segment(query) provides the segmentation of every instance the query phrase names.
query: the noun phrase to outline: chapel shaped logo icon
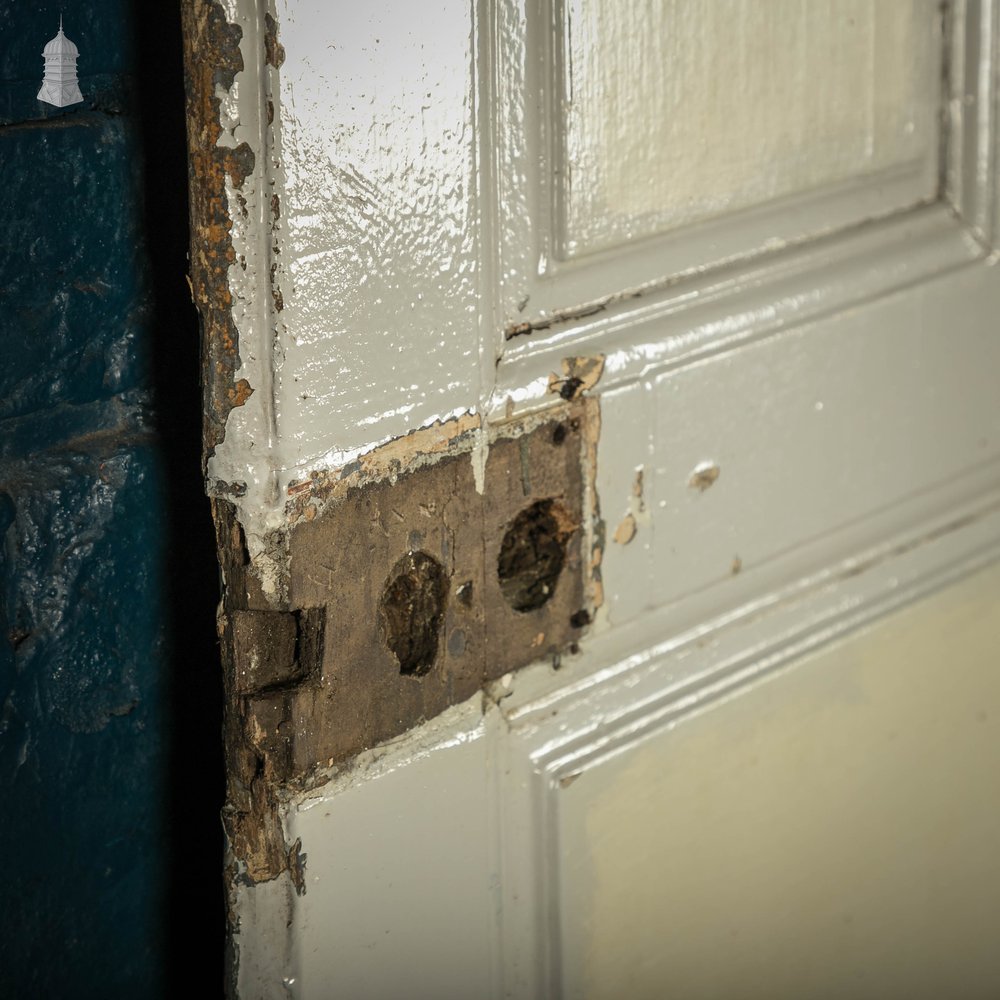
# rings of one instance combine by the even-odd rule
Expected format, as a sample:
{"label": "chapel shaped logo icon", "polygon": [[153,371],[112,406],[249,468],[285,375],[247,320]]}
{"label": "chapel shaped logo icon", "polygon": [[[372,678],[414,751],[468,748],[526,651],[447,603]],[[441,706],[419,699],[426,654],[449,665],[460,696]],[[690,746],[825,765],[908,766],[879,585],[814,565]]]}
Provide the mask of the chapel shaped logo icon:
{"label": "chapel shaped logo icon", "polygon": [[43,49],[44,65],[44,78],[37,99],[57,107],[64,107],[84,101],[78,84],[77,69],[78,48],[63,32],[62,17],[60,17],[59,30],[56,36],[47,43]]}

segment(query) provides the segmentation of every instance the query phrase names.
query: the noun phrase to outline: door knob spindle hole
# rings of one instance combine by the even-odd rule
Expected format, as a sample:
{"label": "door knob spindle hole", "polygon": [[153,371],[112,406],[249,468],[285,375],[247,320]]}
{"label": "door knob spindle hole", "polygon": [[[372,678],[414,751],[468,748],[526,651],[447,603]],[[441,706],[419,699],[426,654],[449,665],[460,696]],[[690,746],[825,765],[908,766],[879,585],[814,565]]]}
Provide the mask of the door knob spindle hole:
{"label": "door knob spindle hole", "polygon": [[379,606],[386,644],[397,660],[401,675],[423,676],[430,670],[436,660],[448,589],[448,578],[441,564],[426,552],[410,552],[396,564],[383,591]]}

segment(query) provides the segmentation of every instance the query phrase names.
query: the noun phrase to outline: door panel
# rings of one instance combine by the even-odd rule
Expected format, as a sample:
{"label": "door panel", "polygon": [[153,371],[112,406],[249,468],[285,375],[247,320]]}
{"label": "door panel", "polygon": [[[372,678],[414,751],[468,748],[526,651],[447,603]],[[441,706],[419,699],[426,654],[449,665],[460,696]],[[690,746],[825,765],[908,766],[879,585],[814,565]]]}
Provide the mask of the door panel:
{"label": "door panel", "polygon": [[[188,0],[238,25],[241,68],[218,103],[219,149],[252,151],[253,169],[224,181],[233,247],[225,291],[242,367],[207,392],[237,400],[208,464],[228,582],[223,645],[236,617],[248,626],[231,661],[230,826],[235,862],[231,884],[240,996],[541,996],[843,994],[860,970],[869,994],[941,992],[952,981],[974,996],[1000,987],[981,932],[995,923],[999,876],[985,849],[1000,819],[1000,802],[985,789],[996,692],[989,649],[999,596],[1000,412],[995,253],[995,7],[991,2],[615,4],[587,1],[446,3],[424,11],[390,0],[348,14],[311,0],[279,0],[264,17],[250,0]],[[572,642],[532,639],[545,656],[393,740],[348,758],[297,759],[312,727],[336,724],[340,670],[302,668],[302,622],[344,588],[344,566],[365,566],[367,591],[384,594],[382,544],[363,549],[374,530],[415,550],[438,534],[444,588],[432,631],[460,599],[498,643],[486,587],[449,578],[456,546],[482,538],[484,573],[502,572],[481,513],[539,487],[528,438],[572,399],[573,482],[585,495],[559,530],[574,536]],[[454,532],[436,501],[393,510],[397,480],[446,461],[472,463],[458,508],[472,512]],[[345,538],[352,553],[310,549],[307,590],[289,586],[304,538]],[[265,691],[247,689],[239,655],[285,679]],[[442,657],[427,674],[394,683],[450,685]],[[356,533],[336,520],[376,504]],[[565,439],[566,428],[545,431],[547,455]],[[367,658],[354,653],[349,673],[363,683]],[[364,646],[339,643],[315,662]],[[357,629],[380,620],[374,602]],[[339,531],[304,530],[332,519]]]}
{"label": "door panel", "polygon": [[994,933],[1000,919],[1000,868],[994,847],[1000,834],[1000,809],[993,780],[1000,762],[994,707],[1000,694],[996,647],[1000,617],[1000,574],[994,567],[802,659],[778,665],[759,682],[689,707],[678,705],[667,724],[581,764],[564,758],[548,776],[557,904],[560,995],[578,997],[736,996],[885,997],[986,996],[1000,980]]}
{"label": "door panel", "polygon": [[880,175],[880,184],[898,181],[897,201],[883,190],[882,211],[930,199],[937,188],[941,47],[939,9],[928,3],[831,2],[719,3],[697,6],[683,1],[654,5],[579,0],[555,6],[553,129],[556,155],[559,257],[574,256],[866,175]]}

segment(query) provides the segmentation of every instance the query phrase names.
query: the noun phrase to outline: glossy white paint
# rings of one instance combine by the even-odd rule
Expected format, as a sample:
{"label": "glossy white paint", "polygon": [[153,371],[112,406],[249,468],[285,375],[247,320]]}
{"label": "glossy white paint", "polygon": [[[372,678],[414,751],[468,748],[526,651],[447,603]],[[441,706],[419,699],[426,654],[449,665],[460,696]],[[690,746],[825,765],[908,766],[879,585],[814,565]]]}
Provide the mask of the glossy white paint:
{"label": "glossy white paint", "polygon": [[[850,10],[914,40],[894,48],[888,29],[856,31],[836,18],[842,4],[803,4],[793,23],[756,4],[730,4],[733,18],[684,19],[673,4],[643,13],[645,33],[623,30],[630,4],[488,2],[420,7],[385,0],[348,13],[308,0],[279,0],[273,9],[287,57],[278,71],[264,63],[256,3],[228,0],[229,17],[243,24],[246,69],[222,103],[227,143],[252,145],[259,166],[232,201],[237,259],[231,274],[243,370],[256,392],[231,417],[210,475],[249,486],[238,507],[260,572],[266,531],[282,525],[287,484],[450,414],[470,412],[487,421],[546,405],[549,377],[567,356],[605,355],[596,482],[604,523],[604,603],[579,655],[529,669],[285,802],[286,834],[306,855],[306,895],[282,883],[239,892],[242,996],[607,996],[624,976],[614,955],[635,955],[613,935],[635,917],[626,904],[660,833],[679,839],[647,904],[650,921],[682,922],[668,902],[678,883],[693,893],[715,870],[698,819],[777,807],[793,778],[828,780],[830,760],[803,757],[804,777],[787,771],[809,711],[845,763],[864,746],[879,754],[872,781],[907,774],[879,817],[903,838],[911,815],[932,829],[931,801],[993,824],[995,802],[955,800],[919,779],[975,764],[979,729],[949,743],[949,721],[989,679],[978,642],[958,628],[987,584],[959,581],[1000,556],[1000,424],[995,172],[995,5],[955,2],[948,31],[947,134],[940,137],[926,107],[943,59],[935,3],[849,4]],[[723,869],[748,901],[778,879],[805,879],[820,847],[847,863],[821,829],[801,827],[823,805],[803,794],[772,840],[759,822],[760,864]],[[696,124],[748,94],[763,118],[734,123],[731,161],[686,151]],[[877,721],[910,712],[938,742],[932,772],[907,772],[914,744],[882,747]],[[949,673],[906,647],[906,615],[935,619],[954,638]],[[667,122],[661,78],[677,87],[716,51],[719,89],[692,95],[687,119]],[[772,786],[726,768],[737,723],[770,753]],[[742,58],[727,37],[742,17],[771,61]],[[800,158],[781,156],[785,102],[764,100],[784,83]],[[565,103],[557,58],[567,44],[582,104]],[[657,796],[688,796],[682,825],[664,830]],[[941,200],[902,211],[931,197],[926,169],[946,141]],[[685,946],[692,956],[724,948],[708,918]],[[684,186],[639,181],[651,159],[672,163]],[[961,856],[944,850],[928,863],[967,885]],[[778,166],[755,173],[746,166],[755,132]],[[928,858],[927,838],[901,856],[893,877]],[[836,939],[853,962],[865,922]],[[886,852],[875,834],[858,845],[865,864]],[[619,829],[612,818],[626,800],[642,815]],[[533,321],[540,329],[507,341],[503,328]],[[843,699],[848,673],[871,698]],[[919,610],[878,625],[881,618],[920,599]],[[854,795],[859,785],[841,773],[836,794]],[[553,179],[570,169],[570,202]],[[823,153],[834,135],[843,158]],[[683,23],[676,38],[654,28]],[[272,300],[271,266],[283,308]]]}
{"label": "glossy white paint", "polygon": [[[775,596],[684,626],[667,609],[644,618],[625,634],[615,629],[589,645],[585,675],[568,678],[537,668],[525,674],[502,705],[510,728],[503,765],[508,790],[503,816],[504,906],[501,932],[506,959],[504,989],[513,996],[606,995],[588,975],[583,950],[609,954],[590,940],[595,906],[567,905],[578,887],[586,891],[596,864],[621,865],[652,887],[661,886],[659,872],[697,871],[706,879],[734,870],[751,881],[759,870],[754,859],[789,836],[788,851],[829,851],[827,867],[841,863],[846,851],[834,817],[829,830],[797,842],[807,818],[790,807],[855,751],[809,759],[802,753],[825,714],[795,716],[787,728],[760,726],[759,738],[776,737],[791,762],[802,759],[801,785],[788,794],[789,814],[777,811],[761,845],[706,825],[700,849],[697,831],[712,809],[730,806],[741,782],[723,792],[716,777],[747,758],[724,752],[738,734],[723,724],[730,703],[749,698],[757,704],[744,721],[777,718],[785,692],[818,687],[825,710],[839,716],[832,739],[865,735],[867,700],[843,701],[832,697],[840,680],[838,657],[822,651],[842,637],[881,682],[906,688],[911,675],[906,636],[914,620],[926,623],[917,640],[929,654],[911,674],[924,707],[904,722],[907,730],[938,732],[934,767],[955,768],[969,743],[940,736],[937,706],[966,707],[995,683],[991,646],[995,641],[1000,508],[995,492],[988,506],[963,512],[926,541],[905,537]],[[619,836],[669,840],[674,830],[696,837],[681,857],[667,856],[646,844],[632,852],[577,851],[593,829],[566,803],[593,778],[628,767],[642,747],[660,744],[659,769],[702,795],[700,806],[674,813],[647,781],[620,787],[638,809],[648,809],[645,828],[622,824]],[[909,771],[909,751],[883,738],[889,727],[874,734],[872,779],[895,771],[905,776],[890,827],[922,811],[925,819],[945,791],[933,786],[914,792],[922,774]],[[654,921],[641,939],[651,952],[631,970],[643,987],[635,996],[658,995],[644,975],[671,946],[657,932],[685,921],[676,896],[686,883],[681,878],[652,902]],[[698,941],[696,954],[716,956],[702,980],[689,964],[692,993],[717,981],[720,956],[727,954],[725,915]],[[716,740],[717,754],[674,770],[673,734],[692,729]],[[989,825],[996,823],[998,799],[986,792],[962,805]],[[802,995],[780,989],[783,965],[771,977],[760,969],[749,995]],[[831,944],[818,934],[806,941],[805,965],[823,964]],[[868,785],[864,770],[842,778],[845,793],[864,799]],[[941,852],[933,864],[952,865],[955,880],[970,878],[961,858]],[[781,882],[791,898],[809,896],[808,872],[798,871],[801,884]],[[855,840],[861,853],[876,854],[876,838],[859,830]],[[902,628],[886,615],[919,600]],[[995,904],[994,888],[986,888],[966,912]],[[780,783],[781,767],[768,768],[759,781]],[[625,903],[618,914],[624,927],[637,915]],[[985,978],[971,994],[989,993],[996,979]],[[721,839],[729,846],[723,858],[714,847]],[[876,894],[863,900],[877,908],[882,903]],[[986,572],[968,583],[969,574],[985,566]],[[818,659],[829,665],[818,673],[811,666]],[[711,900],[691,901],[702,913]],[[909,874],[918,881],[924,873],[918,865]],[[893,947],[891,929],[880,942]],[[867,633],[854,631],[885,621]],[[944,655],[953,670],[941,669]]]}
{"label": "glossy white paint", "polygon": [[[277,366],[276,406],[283,470],[343,464],[343,455],[463,409],[475,410],[479,400],[479,254],[471,6],[463,0],[422,5],[419,14],[405,1],[335,9],[321,1],[284,0],[275,8],[287,57],[280,71],[279,114],[284,182],[281,194],[284,266],[281,357]],[[336,430],[331,426],[330,411],[338,413]]]}
{"label": "glossy white paint", "polygon": [[236,376],[248,380],[255,393],[229,417],[226,440],[209,463],[209,480],[246,484],[246,495],[237,499],[251,552],[267,582],[275,576],[267,552],[267,534],[281,527],[286,487],[315,470],[337,468],[389,438],[478,408],[483,391],[480,375],[479,251],[471,12],[467,3],[450,2],[423,9],[418,19],[409,3],[381,4],[346,13],[322,3],[278,3],[275,10],[285,57],[279,71],[262,59],[264,30],[256,4],[229,0],[226,15],[243,28],[244,67],[230,93],[221,95],[225,145],[250,144],[257,168],[229,197],[236,261],[229,271],[242,365]]}
{"label": "glossy white paint", "polygon": [[[295,979],[295,996],[493,996],[622,995],[605,987],[619,939],[592,940],[599,906],[618,907],[608,920],[631,932],[627,955],[646,948],[651,955],[633,964],[626,988],[674,947],[655,933],[675,923],[690,936],[678,892],[723,876],[744,889],[743,911],[783,893],[786,900],[824,889],[829,868],[854,862],[863,871],[887,869],[850,896],[855,925],[837,925],[832,944],[822,935],[827,913],[848,901],[831,893],[812,921],[800,921],[799,950],[780,968],[785,976],[820,966],[833,955],[856,961],[900,946],[890,931],[852,946],[880,913],[888,920],[921,882],[918,870],[940,887],[940,912],[914,905],[904,916],[923,933],[934,933],[939,919],[972,922],[959,955],[965,965],[939,964],[930,985],[951,969],[959,982],[996,983],[993,951],[985,949],[996,876],[990,832],[1000,819],[1000,802],[983,779],[976,795],[959,795],[995,751],[995,690],[994,650],[1000,591],[1000,496],[950,513],[950,521],[924,523],[929,541],[911,533],[799,583],[767,609],[758,600],[682,629],[666,608],[629,628],[607,630],[558,672],[541,664],[494,686],[491,700],[473,699],[334,775],[321,791],[289,800],[285,823],[306,851],[307,892],[295,901],[284,964],[272,970],[272,988],[250,996],[285,996],[283,981]],[[694,959],[735,949],[735,960],[753,961],[726,937],[734,907],[713,921],[706,900],[691,900],[702,934],[686,940],[692,962],[678,965],[693,992],[701,988]],[[932,850],[949,807],[968,820],[964,853]],[[700,820],[743,802],[750,817],[735,840],[714,824],[700,831]],[[604,793],[646,812],[639,823],[615,826]],[[787,911],[775,903],[773,917],[753,920],[743,932],[763,935],[760,947],[776,947],[765,931]],[[782,852],[792,858],[824,858],[814,881],[805,870],[775,864]],[[604,852],[590,840],[601,836],[636,837],[629,850]],[[629,780],[640,749],[658,778]],[[641,840],[690,838],[669,855]],[[954,934],[945,928],[922,949],[935,957]],[[623,868],[603,893],[597,883],[601,865]],[[657,796],[683,792],[690,798],[679,812]],[[637,927],[629,893],[644,906],[649,928]],[[821,793],[832,784],[844,800],[840,812]],[[763,995],[769,995],[767,970],[756,970]],[[762,872],[775,878],[767,887],[751,884]],[[693,741],[675,755],[674,740]]]}

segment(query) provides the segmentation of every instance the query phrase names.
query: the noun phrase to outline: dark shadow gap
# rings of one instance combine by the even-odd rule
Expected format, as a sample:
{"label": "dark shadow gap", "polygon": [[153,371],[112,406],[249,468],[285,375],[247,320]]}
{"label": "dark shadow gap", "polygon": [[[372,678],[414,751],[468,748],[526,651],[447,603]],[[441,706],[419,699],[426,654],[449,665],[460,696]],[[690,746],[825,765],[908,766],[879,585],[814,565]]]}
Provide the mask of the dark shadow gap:
{"label": "dark shadow gap", "polygon": [[[166,583],[169,676],[165,680],[167,758],[164,861],[166,884],[164,997],[222,994],[225,911],[222,873],[223,841],[220,816],[224,795],[222,739],[222,678],[215,624],[219,587],[214,534],[201,471],[201,412],[199,325],[186,278],[189,239],[185,105],[180,4],[151,4],[130,0],[136,73],[133,96],[143,160],[142,212],[154,306],[151,353],[154,418],[165,481]],[[208,978],[199,973],[197,987],[192,984],[192,969],[213,969]]]}

